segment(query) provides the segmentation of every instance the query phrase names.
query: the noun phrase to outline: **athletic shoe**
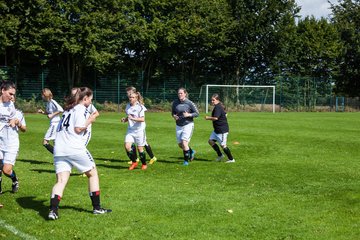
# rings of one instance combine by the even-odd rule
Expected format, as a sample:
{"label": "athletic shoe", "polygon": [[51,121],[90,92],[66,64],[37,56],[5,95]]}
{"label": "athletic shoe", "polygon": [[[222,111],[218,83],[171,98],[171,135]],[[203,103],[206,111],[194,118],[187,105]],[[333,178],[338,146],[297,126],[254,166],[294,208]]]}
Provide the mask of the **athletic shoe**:
{"label": "athletic shoe", "polygon": [[19,188],[19,183],[20,182],[16,181],[12,183],[12,192],[14,193],[18,192]]}
{"label": "athletic shoe", "polygon": [[189,162],[188,161],[184,161],[183,164],[184,166],[188,166],[189,164]]}
{"label": "athletic shoe", "polygon": [[154,155],[154,157],[150,159],[149,164],[152,164],[156,162],[157,160],[157,159]]}
{"label": "athletic shoe", "polygon": [[102,214],[109,213],[113,211],[110,209],[98,208],[100,209],[93,209],[93,214],[97,215]]}
{"label": "athletic shoe", "polygon": [[[140,161],[138,157],[136,160],[136,162],[139,162]],[[132,161],[129,161],[128,164],[131,165],[132,163]]]}
{"label": "athletic shoe", "polygon": [[235,163],[235,159],[230,160],[230,159],[225,162],[227,163]]}
{"label": "athletic shoe", "polygon": [[217,162],[220,162],[224,157],[224,155],[220,155],[222,156],[218,156],[216,159]]}
{"label": "athletic shoe", "polygon": [[147,169],[147,165],[145,164],[143,164],[141,168],[142,170],[146,170]]}
{"label": "athletic shoe", "polygon": [[2,206],[4,205],[0,203],[0,208],[4,207]]}
{"label": "athletic shoe", "polygon": [[191,154],[190,161],[193,161],[195,157],[196,151],[194,150],[192,150]]}
{"label": "athletic shoe", "polygon": [[57,220],[58,218],[58,213],[56,211],[52,210],[51,209],[48,215],[48,219],[51,220]]}
{"label": "athletic shoe", "polygon": [[132,170],[136,168],[138,164],[138,162],[133,162],[131,166],[130,165],[129,170]]}

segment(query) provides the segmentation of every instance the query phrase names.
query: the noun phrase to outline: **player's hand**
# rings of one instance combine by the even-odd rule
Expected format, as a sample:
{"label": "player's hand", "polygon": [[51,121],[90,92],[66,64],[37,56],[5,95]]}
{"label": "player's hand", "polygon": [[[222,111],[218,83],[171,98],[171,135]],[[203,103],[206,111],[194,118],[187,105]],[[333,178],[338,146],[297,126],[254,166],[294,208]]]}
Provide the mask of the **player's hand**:
{"label": "player's hand", "polygon": [[17,125],[16,120],[18,119],[11,119],[10,121],[9,119],[9,124],[11,127],[15,127]]}
{"label": "player's hand", "polygon": [[177,121],[179,118],[177,115],[173,115],[173,118]]}
{"label": "player's hand", "polygon": [[42,109],[38,109],[37,112],[43,114],[45,113]]}
{"label": "player's hand", "polygon": [[185,112],[183,114],[184,117],[191,117],[192,116],[191,113]]}

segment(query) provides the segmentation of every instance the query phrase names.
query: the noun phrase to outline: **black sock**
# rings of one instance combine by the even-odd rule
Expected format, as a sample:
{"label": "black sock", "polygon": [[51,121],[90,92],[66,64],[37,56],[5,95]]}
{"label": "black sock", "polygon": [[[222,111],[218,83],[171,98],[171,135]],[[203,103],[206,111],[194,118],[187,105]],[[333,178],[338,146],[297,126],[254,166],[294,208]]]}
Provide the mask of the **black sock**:
{"label": "black sock", "polygon": [[12,179],[12,183],[13,182],[19,181],[18,180],[16,176],[16,174],[14,170],[12,170],[12,175],[11,173],[10,178]]}
{"label": "black sock", "polygon": [[59,203],[61,199],[61,197],[60,196],[55,194],[56,195],[51,196],[50,203],[50,210],[52,210],[56,212],[57,212],[58,206],[59,208]]}
{"label": "black sock", "polygon": [[98,209],[96,210],[100,209],[100,191],[95,191],[97,192],[90,192],[89,194],[92,202],[93,208],[94,209]]}
{"label": "black sock", "polygon": [[137,157],[136,150],[134,153],[133,150],[129,150],[131,151],[127,152],[127,154],[129,158],[132,162],[136,162]]}
{"label": "black sock", "polygon": [[11,171],[13,172],[9,175],[5,173],[3,174],[6,176],[12,179],[12,183],[13,182],[19,181],[18,180],[16,176],[16,174],[14,170]]}
{"label": "black sock", "polygon": [[229,148],[227,147],[223,149],[223,150],[227,156],[229,160],[233,160],[233,157]]}
{"label": "black sock", "polygon": [[135,155],[135,159],[139,158],[137,156],[136,144],[135,146],[134,142],[131,147],[132,150],[134,155]]}
{"label": "black sock", "polygon": [[54,147],[48,143],[43,145],[49,152],[53,154],[54,150]]}
{"label": "black sock", "polygon": [[146,165],[146,156],[145,152],[139,152],[140,159],[143,165]]}
{"label": "black sock", "polygon": [[191,156],[190,157],[191,153],[190,155],[191,151],[190,149],[188,150],[183,150],[184,160],[185,161],[189,161],[189,160]]}
{"label": "black sock", "polygon": [[222,154],[218,145],[215,143],[212,147],[216,152],[219,157],[223,155]]}
{"label": "black sock", "polygon": [[146,151],[150,158],[153,158],[154,156],[153,152],[152,151],[151,146],[148,144],[146,145],[145,146]]}

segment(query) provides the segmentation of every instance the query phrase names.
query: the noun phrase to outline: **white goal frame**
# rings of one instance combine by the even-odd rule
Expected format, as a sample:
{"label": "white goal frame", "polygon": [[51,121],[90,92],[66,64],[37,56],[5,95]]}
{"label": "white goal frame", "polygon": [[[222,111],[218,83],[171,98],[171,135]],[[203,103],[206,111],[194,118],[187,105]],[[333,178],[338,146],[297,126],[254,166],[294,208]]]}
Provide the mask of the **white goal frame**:
{"label": "white goal frame", "polygon": [[275,85],[219,85],[209,84],[204,86],[206,86],[205,94],[206,98],[205,105],[206,113],[208,113],[209,103],[209,87],[222,87],[241,88],[272,88],[272,109],[274,114],[275,112]]}

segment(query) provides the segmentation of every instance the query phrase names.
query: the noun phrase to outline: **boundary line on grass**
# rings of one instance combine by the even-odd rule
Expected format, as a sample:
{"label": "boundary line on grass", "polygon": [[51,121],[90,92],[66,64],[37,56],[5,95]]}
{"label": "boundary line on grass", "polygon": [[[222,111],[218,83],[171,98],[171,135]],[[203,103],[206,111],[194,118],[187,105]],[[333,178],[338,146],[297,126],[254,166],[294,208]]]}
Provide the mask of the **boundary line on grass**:
{"label": "boundary line on grass", "polygon": [[24,239],[29,240],[36,240],[36,238],[20,231],[13,226],[6,223],[4,220],[0,219],[0,226],[6,229],[16,235]]}

